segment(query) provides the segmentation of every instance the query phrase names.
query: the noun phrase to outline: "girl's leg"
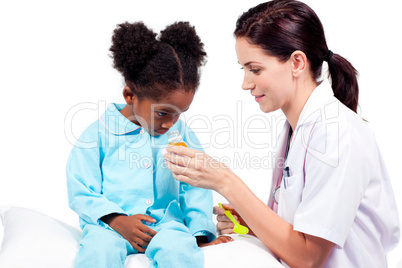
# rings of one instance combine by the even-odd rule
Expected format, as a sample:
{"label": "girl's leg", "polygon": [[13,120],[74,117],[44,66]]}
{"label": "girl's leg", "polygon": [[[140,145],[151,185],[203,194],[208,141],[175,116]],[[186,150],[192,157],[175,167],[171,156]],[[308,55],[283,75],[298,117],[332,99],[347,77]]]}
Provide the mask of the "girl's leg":
{"label": "girl's leg", "polygon": [[75,260],[75,268],[123,268],[128,254],[137,253],[128,242],[119,234],[115,231],[91,224],[87,224],[83,230],[83,237],[80,243],[80,248]]}
{"label": "girl's leg", "polygon": [[151,261],[150,267],[167,268],[202,268],[204,263],[203,252],[198,246],[195,239],[185,225],[176,221],[171,221],[155,226],[155,229],[158,233],[153,238],[147,248],[145,254]]}

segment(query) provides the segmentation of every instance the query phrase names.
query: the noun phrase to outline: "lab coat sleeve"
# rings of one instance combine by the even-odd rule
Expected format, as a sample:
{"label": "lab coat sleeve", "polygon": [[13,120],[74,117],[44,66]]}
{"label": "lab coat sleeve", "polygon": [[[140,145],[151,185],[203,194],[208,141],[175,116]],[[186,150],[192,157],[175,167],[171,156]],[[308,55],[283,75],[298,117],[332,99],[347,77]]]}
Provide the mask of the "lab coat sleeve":
{"label": "lab coat sleeve", "polygon": [[[184,216],[186,226],[187,226],[192,234],[200,232],[204,234],[208,233],[207,237],[209,241],[212,241],[216,236],[215,232],[216,228],[212,220],[212,214],[213,204],[212,191],[191,186],[185,183],[180,183],[180,203]],[[186,127],[186,132],[184,136],[184,140],[189,147],[203,151],[202,147],[198,139],[194,133],[190,128]]]}
{"label": "lab coat sleeve", "polygon": [[328,127],[324,122],[318,122],[312,131],[305,162],[305,183],[301,198],[301,202],[296,211],[294,222],[294,229],[301,232],[326,239],[334,243],[339,247],[343,247],[356,215],[359,206],[370,181],[374,162],[368,150],[369,144],[365,144],[366,138],[361,136],[371,133],[363,133],[355,131],[355,127],[350,126],[343,121]]}
{"label": "lab coat sleeve", "polygon": [[99,136],[97,130],[97,124],[96,123],[86,130],[81,136],[73,148],[68,159],[66,171],[67,175],[67,182],[69,206],[73,210],[79,215],[80,219],[87,223],[106,226],[99,218],[112,213],[126,214],[121,208],[114,203],[109,201],[106,197],[102,195],[102,183],[101,160],[99,145]]}

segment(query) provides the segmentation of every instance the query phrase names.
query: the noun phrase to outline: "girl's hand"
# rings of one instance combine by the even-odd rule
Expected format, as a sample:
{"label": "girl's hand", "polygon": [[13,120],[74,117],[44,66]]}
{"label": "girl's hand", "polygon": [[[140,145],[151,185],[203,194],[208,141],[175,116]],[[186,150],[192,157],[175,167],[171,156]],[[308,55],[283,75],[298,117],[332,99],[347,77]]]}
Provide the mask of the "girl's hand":
{"label": "girl's hand", "polygon": [[146,221],[153,223],[157,221],[151,217],[147,215],[138,214],[130,216],[123,215],[119,214],[114,214],[109,219],[107,215],[101,219],[117,232],[123,236],[138,252],[145,252],[145,248],[151,240],[153,236],[158,233],[141,222]]}
{"label": "girl's hand", "polygon": [[200,151],[186,147],[178,146],[168,146],[166,149],[168,153],[164,154],[164,159],[165,157],[167,167],[171,170],[174,178],[180,181],[191,185],[197,187],[214,190],[222,194],[230,183],[235,175],[233,173],[227,166],[204,153]]}
{"label": "girl's hand", "polygon": [[235,240],[229,236],[220,236],[218,237],[214,240],[208,243],[204,243],[199,245],[199,247],[204,247],[208,246],[217,245],[223,243],[231,242]]}
{"label": "girl's hand", "polygon": [[[225,215],[225,210],[221,208],[218,206],[214,206],[213,209],[213,213],[218,216],[217,217],[217,222],[218,220],[217,227],[218,233],[222,234],[233,234],[234,223]],[[248,234],[252,235],[256,236],[255,235],[242,218],[233,208],[230,204],[222,204],[222,205],[225,209],[230,211],[235,219],[242,225],[247,227],[249,229],[249,233]]]}

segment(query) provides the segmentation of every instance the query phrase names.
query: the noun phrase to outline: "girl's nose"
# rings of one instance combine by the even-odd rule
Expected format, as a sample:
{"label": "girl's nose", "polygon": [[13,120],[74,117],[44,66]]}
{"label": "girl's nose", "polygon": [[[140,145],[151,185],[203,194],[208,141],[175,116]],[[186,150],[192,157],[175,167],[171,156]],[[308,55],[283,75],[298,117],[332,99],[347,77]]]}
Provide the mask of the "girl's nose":
{"label": "girl's nose", "polygon": [[171,120],[163,122],[161,126],[166,129],[167,129],[171,128],[174,124],[175,123]]}
{"label": "girl's nose", "polygon": [[168,120],[164,121],[161,126],[164,128],[168,129],[172,127],[178,120],[179,119],[179,115],[172,117]]}

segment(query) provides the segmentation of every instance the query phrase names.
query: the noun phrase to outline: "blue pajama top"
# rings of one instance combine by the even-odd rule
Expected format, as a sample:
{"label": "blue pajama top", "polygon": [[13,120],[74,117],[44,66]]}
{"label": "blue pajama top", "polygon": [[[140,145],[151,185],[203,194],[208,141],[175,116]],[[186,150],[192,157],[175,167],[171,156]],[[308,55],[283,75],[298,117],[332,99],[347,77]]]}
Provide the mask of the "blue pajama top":
{"label": "blue pajama top", "polygon": [[[174,179],[171,172],[166,166],[161,150],[168,145],[167,135],[151,136],[140,126],[133,123],[119,112],[126,104],[112,104],[99,119],[88,127],[80,137],[70,153],[67,165],[67,179],[69,206],[79,215],[81,228],[88,224],[101,225],[110,228],[99,218],[112,213],[116,213],[128,215],[141,214],[149,215],[157,220],[156,225],[167,215],[183,222],[189,229],[192,234],[207,234],[210,241],[215,238],[215,226],[212,220],[212,191],[194,187]],[[202,150],[196,135],[183,121],[179,120],[170,130],[178,130],[189,147]]]}

